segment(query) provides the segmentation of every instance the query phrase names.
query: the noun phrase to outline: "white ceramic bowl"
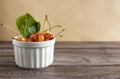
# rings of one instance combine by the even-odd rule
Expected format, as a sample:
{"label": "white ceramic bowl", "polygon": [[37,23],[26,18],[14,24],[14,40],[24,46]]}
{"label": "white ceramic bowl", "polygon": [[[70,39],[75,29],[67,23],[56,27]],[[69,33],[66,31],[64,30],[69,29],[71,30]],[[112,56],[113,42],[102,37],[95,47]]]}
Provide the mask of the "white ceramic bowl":
{"label": "white ceramic bowl", "polygon": [[38,69],[47,67],[52,64],[54,57],[54,49],[55,39],[49,40],[50,41],[38,42],[24,42],[18,41],[14,39],[13,38],[12,42],[14,46],[14,50],[15,62],[18,66],[22,68],[33,69]]}

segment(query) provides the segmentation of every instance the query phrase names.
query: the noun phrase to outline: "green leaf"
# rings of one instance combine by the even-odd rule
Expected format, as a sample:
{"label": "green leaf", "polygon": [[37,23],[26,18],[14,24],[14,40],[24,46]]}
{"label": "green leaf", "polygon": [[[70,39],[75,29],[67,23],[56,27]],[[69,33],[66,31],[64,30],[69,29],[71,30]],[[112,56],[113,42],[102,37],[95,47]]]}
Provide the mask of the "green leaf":
{"label": "green leaf", "polygon": [[36,22],[34,18],[28,13],[27,13],[25,14],[24,14],[21,16],[17,18],[16,23],[18,29],[20,33],[23,37],[27,38],[32,34],[37,33],[39,31],[41,26],[39,22]]}
{"label": "green leaf", "polygon": [[30,34],[34,34],[38,32],[40,29],[39,25],[40,27],[40,23],[38,22],[33,23],[29,28],[28,26],[28,30]]}

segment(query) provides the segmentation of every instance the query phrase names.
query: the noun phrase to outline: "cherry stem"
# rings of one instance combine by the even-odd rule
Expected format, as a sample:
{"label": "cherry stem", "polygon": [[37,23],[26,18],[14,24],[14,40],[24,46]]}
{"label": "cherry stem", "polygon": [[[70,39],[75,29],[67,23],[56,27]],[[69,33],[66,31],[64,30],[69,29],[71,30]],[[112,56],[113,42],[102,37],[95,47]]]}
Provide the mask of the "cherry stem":
{"label": "cherry stem", "polygon": [[64,31],[65,31],[65,28],[63,29],[55,35],[55,37],[59,36],[60,35],[60,38],[61,37],[63,36],[61,35],[60,34]]}
{"label": "cherry stem", "polygon": [[47,31],[57,27],[63,27],[59,25],[58,26],[54,26],[50,28],[43,31],[44,34],[46,31]]}
{"label": "cherry stem", "polygon": [[51,28],[50,30],[51,26],[47,16],[46,14],[45,18],[46,16],[46,20],[49,26],[49,34],[51,32]]}
{"label": "cherry stem", "polygon": [[49,28],[49,34],[51,32],[51,28],[50,30],[51,26],[49,20],[48,21],[48,16],[46,14],[45,17],[44,22],[42,30],[43,32],[45,25],[46,21],[47,21]]}
{"label": "cherry stem", "polygon": [[8,28],[13,31],[17,34],[19,33],[12,28],[10,28],[12,27],[4,24],[1,24],[1,26],[3,26],[7,28]]}

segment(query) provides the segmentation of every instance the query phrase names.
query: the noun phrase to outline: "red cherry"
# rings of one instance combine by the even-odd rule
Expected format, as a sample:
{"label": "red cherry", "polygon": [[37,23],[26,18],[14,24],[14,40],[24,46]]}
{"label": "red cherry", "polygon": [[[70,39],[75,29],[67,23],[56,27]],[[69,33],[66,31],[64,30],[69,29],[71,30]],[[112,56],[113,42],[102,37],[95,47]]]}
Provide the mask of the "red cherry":
{"label": "red cherry", "polygon": [[27,38],[26,38],[25,42],[33,42],[33,38],[29,38],[31,37]]}
{"label": "red cherry", "polygon": [[35,39],[36,35],[35,34],[31,34],[29,38],[31,38],[29,39],[33,41],[31,42],[35,42],[36,41],[36,37]]}
{"label": "red cherry", "polygon": [[45,39],[43,34],[41,33],[37,33],[35,36],[35,41],[38,42],[46,40]]}
{"label": "red cherry", "polygon": [[54,37],[54,35],[49,33],[45,33],[44,37],[45,37],[46,40],[52,40]]}

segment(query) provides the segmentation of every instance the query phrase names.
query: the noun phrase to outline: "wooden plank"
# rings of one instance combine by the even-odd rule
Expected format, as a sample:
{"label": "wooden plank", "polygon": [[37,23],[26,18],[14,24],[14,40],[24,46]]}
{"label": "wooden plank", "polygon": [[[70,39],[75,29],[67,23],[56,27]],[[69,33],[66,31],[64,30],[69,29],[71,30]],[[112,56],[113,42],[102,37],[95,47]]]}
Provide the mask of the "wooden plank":
{"label": "wooden plank", "polygon": [[16,78],[27,79],[35,79],[39,78],[46,79],[113,79],[120,78],[120,67],[106,67],[108,66],[104,67],[89,67],[73,66],[60,66],[62,67],[56,66],[51,66],[49,67],[44,69],[36,70],[24,70],[17,67],[2,67],[4,68],[0,69],[1,73],[0,71],[0,77],[4,79],[4,78],[6,79],[7,78],[12,79]]}
{"label": "wooden plank", "polygon": [[[58,52],[62,53],[60,52],[65,53],[67,52],[68,54],[69,52],[72,53],[76,52],[81,53],[90,53],[88,52],[93,53],[104,53],[105,49],[66,49],[68,50],[64,49],[59,49],[55,48],[55,53]],[[14,50],[12,49],[0,49],[0,56],[4,56],[7,55],[5,56],[9,55],[7,56],[11,55],[12,56],[14,52]]]}
{"label": "wooden plank", "polygon": [[[86,48],[84,49],[88,48],[86,49],[91,48],[114,48],[119,49],[120,47],[120,42],[119,41],[113,42],[101,42],[103,41],[95,42],[90,42],[92,41],[86,42],[79,42],[81,41],[77,42],[70,41],[66,42],[59,42],[61,41],[57,42],[56,41],[55,48],[59,49],[57,48],[61,49],[59,48],[66,49],[67,48],[72,49],[70,48],[74,49],[72,48],[76,49],[83,48],[81,49]],[[6,41],[0,41],[0,49],[7,49],[5,48],[10,49],[14,48],[13,47],[12,42],[10,41],[4,42]]]}
{"label": "wooden plank", "polygon": [[[110,55],[113,54],[119,54],[120,53],[120,49],[116,49],[112,48],[114,49],[108,48],[104,48],[100,49],[102,48],[90,49],[91,48],[87,49],[88,48],[84,49],[59,49],[55,48],[55,54],[56,52],[61,53],[69,53],[67,54],[72,53],[74,54],[75,53],[83,54],[81,53],[90,54],[94,54],[101,53]],[[0,56],[8,56],[6,55],[10,56],[13,56],[14,50],[12,49],[0,49]]]}
{"label": "wooden plank", "polygon": [[7,56],[13,56],[14,52],[14,50],[12,49],[0,49],[0,57]]}
{"label": "wooden plank", "polygon": [[69,48],[76,48],[74,49],[79,48],[86,48],[84,49],[88,48],[86,49],[91,48],[120,48],[120,42],[119,41],[113,42],[105,42],[101,41],[91,42],[93,41],[84,42],[80,41],[82,42],[78,41],[80,42],[56,42],[56,47],[59,48],[66,48],[64,49]]}

